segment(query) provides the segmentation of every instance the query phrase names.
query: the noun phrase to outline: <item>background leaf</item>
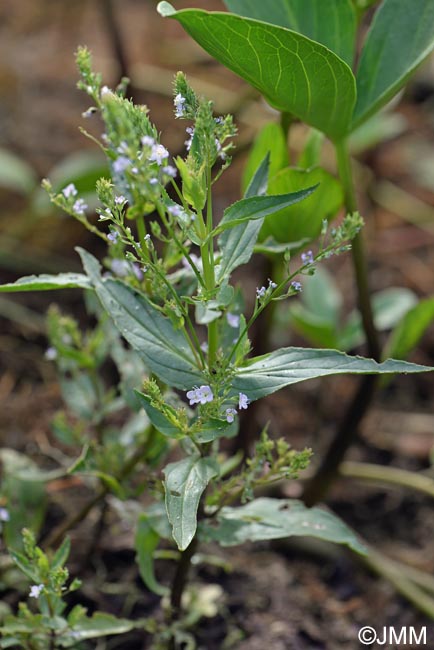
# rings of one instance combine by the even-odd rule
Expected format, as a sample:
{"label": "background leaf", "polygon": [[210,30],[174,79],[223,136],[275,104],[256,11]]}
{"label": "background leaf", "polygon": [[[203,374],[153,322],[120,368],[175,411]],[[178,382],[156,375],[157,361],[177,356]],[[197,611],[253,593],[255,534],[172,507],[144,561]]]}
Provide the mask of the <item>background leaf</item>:
{"label": "background leaf", "polygon": [[223,546],[231,546],[240,544],[250,541],[270,540],[294,536],[308,536],[346,545],[358,552],[364,554],[366,550],[352,530],[332,513],[316,507],[308,508],[300,501],[289,499],[258,498],[243,506],[234,508],[228,507],[223,508],[217,518],[218,526],[201,525],[200,533],[202,538],[219,542]]}
{"label": "background leaf", "polygon": [[99,299],[121,333],[129,343],[141,356],[150,370],[164,382],[171,386],[182,389],[188,389],[197,384],[201,383],[203,378],[196,364],[191,351],[181,331],[174,329],[169,319],[163,316],[146,297],[135,292],[127,286],[110,278],[102,279],[100,272],[100,265],[94,257],[82,249],[78,249],[86,272],[91,280]]}
{"label": "background leaf", "polygon": [[36,186],[36,172],[26,162],[11,152],[5,149],[0,149],[0,187],[9,190],[15,191],[19,193],[26,194],[30,193]]}
{"label": "background leaf", "polygon": [[257,0],[224,0],[225,4],[231,12],[291,29],[302,34],[324,45],[334,52],[350,66],[353,62],[356,31],[356,13],[350,0],[334,0],[327,2],[323,0],[268,0],[264,3]]}
{"label": "background leaf", "polygon": [[196,532],[197,524],[197,512],[201,496],[211,479],[218,474],[218,467],[213,459],[194,456],[190,456],[177,462],[167,465],[164,470],[165,480],[165,500],[168,517],[172,527],[173,537],[179,549],[184,550],[188,547]]}
{"label": "background leaf", "polygon": [[410,373],[432,371],[430,367],[390,359],[382,363],[378,363],[373,360],[355,356],[350,356],[335,350],[319,350],[293,347],[295,348],[283,348],[261,357],[253,358],[248,365],[238,368],[233,383],[232,389],[234,393],[244,392],[252,401],[258,399],[294,383],[317,377],[338,374],[372,374],[395,373]]}
{"label": "background leaf", "polygon": [[333,176],[320,167],[307,170],[291,168],[282,169],[275,177],[270,177],[269,186],[269,193],[276,195],[289,192],[298,192],[302,187],[317,186],[315,191],[300,204],[285,208],[266,218],[260,235],[261,239],[271,236],[280,243],[291,243],[306,239],[310,240],[316,238],[320,233],[323,220],[335,217],[343,202],[343,192],[339,181]]}
{"label": "background leaf", "polygon": [[15,282],[6,284],[0,285],[0,292],[12,292],[35,291],[52,290],[68,288],[78,288],[91,289],[91,284],[87,276],[83,274],[67,272],[56,275],[42,274],[38,276],[35,275],[22,277]]}
{"label": "background leaf", "polygon": [[228,13],[210,12],[193,9],[175,11],[168,2],[162,2],[157,6],[161,14],[177,19],[189,34],[212,56],[259,90],[274,108],[290,113],[327,134],[333,139],[339,139],[349,131],[356,97],[355,80],[350,67],[330,50],[302,35],[284,28]]}
{"label": "background leaf", "polygon": [[357,75],[357,87],[358,97],[353,120],[353,129],[390,100],[405,83],[415,69],[428,55],[434,47],[434,0],[384,0],[376,13],[363,48]]}
{"label": "background leaf", "polygon": [[[289,165],[288,150],[288,145],[281,126],[278,123],[272,122],[265,125],[257,135],[251,148],[244,169],[242,179],[242,189],[247,197],[247,190],[261,163],[268,154],[269,157],[269,169],[268,176],[273,177],[282,169]],[[254,196],[251,192],[248,196]]]}
{"label": "background leaf", "polygon": [[393,331],[386,345],[386,350],[387,354],[399,359],[405,359],[418,343],[427,329],[434,322],[434,298],[430,298],[422,301],[410,310],[406,314]]}
{"label": "background leaf", "polygon": [[163,596],[168,593],[168,589],[158,583],[155,577],[153,565],[153,554],[157,547],[160,537],[151,526],[145,513],[141,514],[138,519],[135,538],[136,558],[138,564],[141,577],[148,588],[154,593],[158,595]]}

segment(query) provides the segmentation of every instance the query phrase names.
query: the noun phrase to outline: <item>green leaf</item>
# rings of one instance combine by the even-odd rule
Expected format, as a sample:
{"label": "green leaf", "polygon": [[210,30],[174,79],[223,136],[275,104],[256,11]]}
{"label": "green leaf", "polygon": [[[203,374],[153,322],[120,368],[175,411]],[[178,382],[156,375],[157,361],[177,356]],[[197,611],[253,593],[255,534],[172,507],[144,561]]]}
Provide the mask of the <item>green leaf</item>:
{"label": "green leaf", "polygon": [[251,221],[264,218],[270,215],[273,215],[292,205],[301,201],[312,194],[316,190],[316,185],[306,189],[284,194],[272,196],[255,196],[242,199],[233,204],[224,211],[223,217],[213,233],[216,234],[246,221]]}
{"label": "green leaf", "polygon": [[70,552],[71,545],[69,537],[66,537],[54,555],[50,565],[52,570],[59,569],[57,568],[63,567],[67,560]]}
{"label": "green leaf", "polygon": [[261,2],[257,0],[223,0],[231,12],[290,29],[300,33],[324,45],[334,52],[351,67],[353,61],[357,23],[355,10],[350,0],[333,0],[329,3],[322,0],[267,0],[267,2]]}
{"label": "green leaf", "polygon": [[289,385],[317,377],[339,374],[372,374],[395,373],[412,373],[433,371],[431,367],[388,359],[382,363],[378,363],[371,359],[367,359],[357,356],[350,356],[335,350],[319,350],[293,347],[280,349],[269,354],[254,358],[245,366],[237,369],[232,388],[234,393],[244,392],[250,400],[255,400],[270,394]]}
{"label": "green leaf", "polygon": [[308,536],[346,545],[358,553],[365,554],[366,550],[352,530],[332,513],[316,507],[308,508],[300,501],[289,499],[258,498],[243,506],[234,508],[230,507],[223,508],[217,517],[218,527],[204,524],[200,528],[201,537],[207,541],[217,541],[223,546],[232,546],[251,541],[271,540],[293,536]]}
{"label": "green leaf", "polygon": [[119,619],[112,615],[100,612],[96,612],[90,617],[83,617],[68,630],[65,630],[62,634],[60,647],[70,647],[77,644],[78,641],[95,638],[108,635],[123,634],[136,628],[141,623],[138,621],[131,621],[124,619]]}
{"label": "green leaf", "polygon": [[356,97],[355,79],[349,66],[330,50],[302,35],[284,28],[228,13],[210,12],[194,9],[176,11],[166,2],[159,4],[158,9],[164,15],[172,17],[179,21],[187,32],[212,56],[259,90],[274,108],[291,114],[324,132],[333,139],[339,139],[349,131]]}
{"label": "green leaf", "polygon": [[44,274],[37,276],[35,275],[22,277],[15,282],[6,284],[0,285],[0,292],[15,292],[52,290],[70,288],[74,288],[91,289],[91,284],[86,275],[77,273],[68,272],[55,275]]}
{"label": "green leaf", "polygon": [[164,470],[165,480],[165,500],[168,517],[171,524],[173,537],[179,549],[184,550],[189,546],[196,532],[197,524],[197,511],[201,497],[210,480],[218,474],[218,467],[215,461],[209,458],[190,456],[177,462],[167,465]]}
{"label": "green leaf", "polygon": [[115,325],[134,350],[138,352],[149,369],[166,384],[181,389],[188,389],[197,384],[201,384],[203,378],[196,364],[192,353],[182,332],[174,329],[169,319],[163,316],[144,295],[136,293],[129,287],[118,281],[101,277],[99,263],[94,257],[82,249],[78,249],[86,272],[89,277],[102,304],[113,320]]}
{"label": "green leaf", "polygon": [[5,149],[0,149],[0,187],[24,194],[30,193],[36,185],[36,174],[32,167],[19,157]]}
{"label": "green leaf", "polygon": [[29,560],[22,554],[18,552],[10,550],[10,554],[13,560],[20,570],[33,582],[39,582],[39,568],[35,567],[34,563]]}
{"label": "green leaf", "polygon": [[149,397],[134,389],[134,392],[138,398],[141,405],[145,411],[151,422],[159,432],[170,438],[178,439],[184,437],[182,430],[172,422],[160,411],[152,405]]}
{"label": "green leaf", "polygon": [[[236,268],[248,262],[252,256],[259,232],[263,223],[263,219],[259,219],[241,223],[233,228],[223,232],[218,239],[218,243],[222,254],[220,263],[216,270],[216,278],[219,283],[230,276],[231,272]],[[267,191],[270,162],[270,154],[267,152],[262,160],[259,164],[247,187],[244,198],[250,198],[256,196],[263,196]]]}
{"label": "green leaf", "polygon": [[434,320],[434,298],[429,298],[422,301],[410,310],[406,314],[393,331],[386,345],[386,350],[388,355],[392,355],[398,359],[402,359],[406,358],[419,342],[426,330]]}
{"label": "green leaf", "polygon": [[151,526],[149,522],[146,514],[141,514],[138,520],[135,538],[136,558],[139,568],[140,574],[145,584],[151,591],[160,596],[164,596],[168,593],[168,589],[158,583],[155,577],[153,563],[153,554],[158,545],[160,537]]}
{"label": "green leaf", "polygon": [[338,180],[320,167],[307,170],[291,168],[282,169],[274,178],[270,178],[269,185],[270,194],[278,195],[288,192],[295,192],[306,186],[317,186],[316,191],[299,205],[288,207],[277,212],[266,219],[260,235],[261,239],[270,236],[280,242],[291,243],[305,239],[312,240],[320,234],[323,219],[329,220],[335,217],[343,202],[343,191]]}
{"label": "green leaf", "polygon": [[[288,150],[288,145],[281,126],[273,121],[265,125],[255,138],[254,142],[252,146],[243,172],[242,181],[242,186],[245,196],[253,196],[261,192],[251,193],[247,194],[247,190],[252,180],[260,167],[266,156],[268,156],[268,165],[269,169],[266,181],[268,185],[268,176],[273,177],[283,168],[289,165]],[[266,193],[267,187],[266,185],[265,190],[262,194]]]}
{"label": "green leaf", "polygon": [[354,114],[352,129],[353,129],[384,105],[399,91],[420,63],[427,57],[434,47],[434,4],[432,0],[384,0],[376,13],[363,48],[357,75],[357,88],[358,98]]}

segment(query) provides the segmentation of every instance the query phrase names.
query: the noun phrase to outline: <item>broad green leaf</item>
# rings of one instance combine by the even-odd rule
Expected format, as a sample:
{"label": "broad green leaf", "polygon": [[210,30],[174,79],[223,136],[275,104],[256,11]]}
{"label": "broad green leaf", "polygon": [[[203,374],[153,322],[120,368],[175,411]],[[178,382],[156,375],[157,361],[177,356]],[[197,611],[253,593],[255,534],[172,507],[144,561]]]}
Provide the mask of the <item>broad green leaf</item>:
{"label": "broad green leaf", "polygon": [[217,541],[223,546],[231,546],[240,544],[250,541],[270,540],[295,536],[308,536],[346,545],[355,551],[364,554],[366,550],[353,531],[333,513],[317,507],[307,508],[302,502],[291,499],[274,499],[265,497],[256,499],[244,506],[223,508],[217,517],[218,526],[202,524],[200,530],[201,537],[207,541]]}
{"label": "broad green leaf", "polygon": [[156,408],[152,406],[148,397],[139,391],[135,390],[134,392],[138,398],[141,405],[145,411],[151,422],[159,432],[168,437],[177,439],[185,436],[176,424],[172,422],[162,413]]}
{"label": "broad green leaf", "polygon": [[241,392],[246,394],[250,400],[255,400],[270,394],[289,385],[317,377],[339,374],[372,374],[395,373],[411,373],[433,371],[431,367],[390,359],[378,364],[375,360],[354,356],[350,356],[335,350],[319,350],[293,347],[280,349],[268,354],[250,360],[248,364],[237,369],[233,383],[233,393]]}
{"label": "broad green leaf", "polygon": [[23,277],[12,283],[0,285],[0,292],[12,292],[35,291],[53,290],[69,288],[74,288],[91,289],[91,284],[87,275],[76,273],[68,272],[55,275],[44,274],[37,276],[35,275]]}
{"label": "broad green leaf", "polygon": [[[221,251],[221,260],[216,270],[216,278],[219,283],[230,276],[231,272],[236,268],[248,262],[252,256],[259,232],[262,226],[263,218],[251,221],[243,222],[231,229],[224,231],[217,240]],[[244,198],[250,198],[256,196],[262,196],[267,192],[270,161],[270,154],[267,152],[256,170],[249,183],[245,193]]]}
{"label": "broad green leaf", "polygon": [[427,57],[434,47],[434,0],[384,0],[376,13],[364,45],[357,73],[357,91],[358,97],[355,109],[352,128],[353,129],[384,105],[398,92],[421,62]]}
{"label": "broad green leaf", "polygon": [[329,220],[335,217],[343,202],[343,193],[342,188],[338,180],[320,167],[307,170],[291,168],[282,169],[274,178],[270,178],[269,185],[270,193],[277,195],[289,192],[298,192],[300,188],[314,185],[318,188],[299,205],[290,206],[277,212],[271,216],[266,218],[260,235],[261,239],[271,236],[279,242],[291,243],[306,239],[310,240],[319,236],[324,218]]}
{"label": "broad green leaf", "polygon": [[99,263],[94,257],[82,249],[78,249],[86,272],[90,279],[101,302],[113,320],[117,328],[128,342],[140,355],[149,369],[164,382],[179,389],[188,389],[197,384],[201,384],[203,378],[196,364],[192,353],[181,330],[175,330],[169,319],[163,316],[144,295],[136,293],[129,287],[118,281],[101,277]]}
{"label": "broad green leaf", "polygon": [[316,185],[302,190],[273,196],[269,195],[263,196],[255,196],[248,198],[241,199],[226,209],[220,222],[214,231],[214,235],[227,229],[248,221],[263,219],[269,215],[273,215],[292,205],[301,201],[312,194],[316,190]]}
{"label": "broad green leaf", "polygon": [[36,174],[32,167],[22,159],[6,149],[0,149],[0,187],[24,194],[30,193],[36,185]]}
{"label": "broad green leaf", "polygon": [[[374,321],[377,330],[382,331],[393,328],[417,302],[417,297],[414,292],[406,288],[393,287],[372,295],[372,302]],[[344,327],[339,335],[339,348],[344,350],[353,348],[361,344],[365,341],[365,337],[360,311],[356,310],[350,314],[350,315]]]}
{"label": "broad green leaf", "polygon": [[356,33],[356,13],[350,0],[282,0],[268,0],[264,3],[257,0],[223,0],[231,12],[296,31],[326,46],[351,66],[353,61]]}
{"label": "broad green leaf", "polygon": [[[251,182],[265,157],[268,156],[269,162],[269,169],[267,179],[268,183],[268,177],[274,177],[278,172],[289,164],[288,151],[288,145],[281,126],[278,123],[272,122],[265,125],[255,138],[254,142],[252,146],[243,172],[242,181],[242,188],[245,196],[253,196],[260,192],[251,193],[247,195],[247,191]],[[264,195],[267,188],[265,188]]]}
{"label": "broad green leaf", "polygon": [[164,470],[165,480],[165,500],[168,517],[171,524],[173,537],[179,549],[184,550],[189,546],[196,532],[197,524],[197,512],[200,499],[210,480],[218,474],[218,467],[213,459],[194,456],[190,456],[177,462],[167,465]]}
{"label": "broad green leaf", "polygon": [[285,28],[228,13],[210,12],[194,9],[177,11],[167,2],[162,2],[157,6],[161,14],[178,20],[187,32],[212,56],[259,90],[274,108],[291,114],[324,132],[333,139],[339,139],[349,131],[356,97],[355,79],[349,66],[335,54],[324,46],[302,35]]}
{"label": "broad green leaf", "polygon": [[135,538],[136,558],[139,568],[140,574],[145,584],[150,590],[158,595],[163,596],[168,593],[168,589],[157,582],[154,572],[153,554],[158,545],[160,537],[151,526],[145,513],[141,514],[138,519]]}
{"label": "broad green leaf", "polygon": [[392,355],[397,358],[402,359],[406,358],[415,347],[427,329],[434,322],[434,298],[430,298],[422,301],[410,310],[407,313],[398,324],[392,333],[389,340],[386,345],[387,354]]}
{"label": "broad green leaf", "polygon": [[96,639],[102,636],[122,634],[130,631],[141,625],[139,621],[131,621],[124,619],[119,619],[112,615],[100,612],[96,612],[90,617],[83,617],[68,630],[62,633],[62,642],[58,644],[62,647],[71,647],[76,645],[79,640]]}

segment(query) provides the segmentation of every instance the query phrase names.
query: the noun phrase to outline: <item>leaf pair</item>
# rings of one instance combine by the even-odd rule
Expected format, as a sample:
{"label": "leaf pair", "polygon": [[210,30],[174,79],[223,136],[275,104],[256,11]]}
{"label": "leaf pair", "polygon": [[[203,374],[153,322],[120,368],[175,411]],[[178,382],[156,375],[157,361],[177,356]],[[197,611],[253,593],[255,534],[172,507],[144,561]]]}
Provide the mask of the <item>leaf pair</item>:
{"label": "leaf pair", "polygon": [[275,108],[290,113],[329,136],[333,140],[341,140],[391,99],[434,47],[434,3],[430,0],[384,0],[375,17],[365,42],[356,75],[351,71],[356,35],[356,13],[350,0],[334,0],[326,3],[322,0],[273,0],[263,3],[252,0],[226,0],[226,4],[233,13],[211,12],[195,9],[177,11],[167,2],[160,2],[158,9],[162,15],[175,18],[194,39],[211,55],[258,89]]}

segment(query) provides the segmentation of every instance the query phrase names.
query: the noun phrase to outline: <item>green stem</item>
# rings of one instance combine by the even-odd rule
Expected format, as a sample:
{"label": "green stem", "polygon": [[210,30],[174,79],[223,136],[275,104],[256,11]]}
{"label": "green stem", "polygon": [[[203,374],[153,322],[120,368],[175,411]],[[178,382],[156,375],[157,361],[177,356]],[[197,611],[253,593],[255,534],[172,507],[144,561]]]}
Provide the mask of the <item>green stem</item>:
{"label": "green stem", "polygon": [[[352,245],[352,256],[357,288],[359,308],[361,313],[363,326],[368,346],[370,356],[379,362],[381,355],[381,350],[379,342],[378,335],[374,322],[369,285],[365,251],[362,233],[358,233],[353,240]],[[357,204],[351,166],[351,162],[346,141],[344,140],[335,144],[338,168],[340,179],[343,186],[345,199],[345,206],[348,213],[353,213],[357,211]]]}
{"label": "green stem", "polygon": [[[215,278],[214,260],[213,237],[209,237],[209,241],[202,245],[200,249],[203,266],[205,285],[208,292],[212,295],[216,287]],[[216,360],[218,345],[218,326],[217,319],[208,324],[208,363],[210,371],[214,368]],[[206,227],[208,233],[211,233],[213,228],[212,217],[212,202],[211,179],[211,173],[208,169],[208,195],[207,204]]]}
{"label": "green stem", "polygon": [[139,216],[136,221],[137,225],[137,229],[140,247],[143,249],[145,245],[146,228],[143,216]]}

